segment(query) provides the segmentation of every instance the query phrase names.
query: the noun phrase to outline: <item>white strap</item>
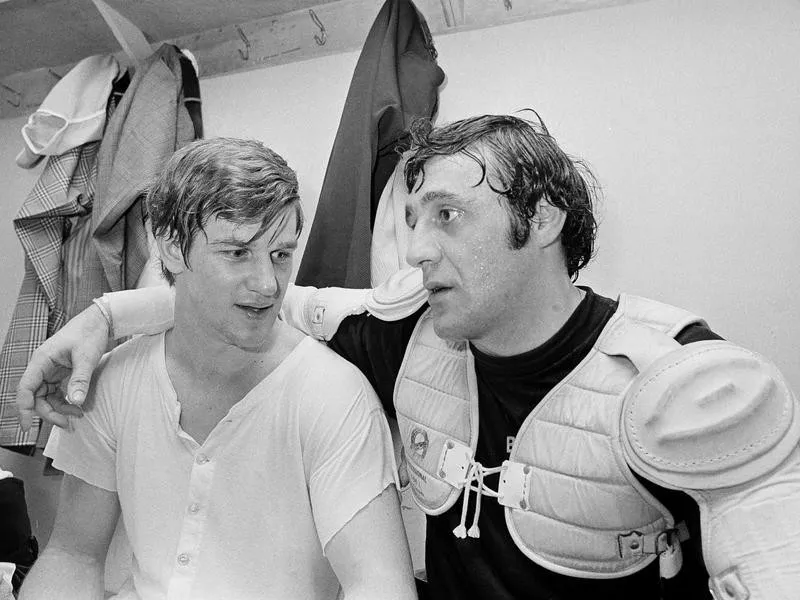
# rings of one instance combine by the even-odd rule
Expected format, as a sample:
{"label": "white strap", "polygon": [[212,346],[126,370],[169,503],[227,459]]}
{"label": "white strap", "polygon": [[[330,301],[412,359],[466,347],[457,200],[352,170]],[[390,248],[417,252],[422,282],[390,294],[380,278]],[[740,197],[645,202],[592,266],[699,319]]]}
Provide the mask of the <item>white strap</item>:
{"label": "white strap", "polygon": [[[453,534],[458,538],[463,539],[467,537],[476,538],[480,538],[480,530],[478,525],[481,509],[482,495],[498,498],[498,492],[490,488],[484,484],[484,476],[499,473],[503,467],[486,468],[479,461],[470,461],[466,469],[465,482],[461,485],[465,485],[462,502],[462,511],[459,525],[453,530]],[[467,516],[470,492],[475,491],[477,496],[474,516],[469,530],[466,529],[466,520]],[[473,486],[473,482],[477,482],[477,487]]]}

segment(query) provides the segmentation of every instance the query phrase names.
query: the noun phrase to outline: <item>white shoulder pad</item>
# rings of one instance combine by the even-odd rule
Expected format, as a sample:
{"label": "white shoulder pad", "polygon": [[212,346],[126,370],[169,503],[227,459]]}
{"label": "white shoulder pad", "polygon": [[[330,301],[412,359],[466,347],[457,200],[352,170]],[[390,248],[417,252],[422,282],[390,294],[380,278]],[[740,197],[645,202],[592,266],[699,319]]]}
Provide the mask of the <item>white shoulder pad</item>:
{"label": "white shoulder pad", "polygon": [[351,289],[338,287],[320,288],[289,285],[282,305],[282,314],[287,323],[319,340],[330,340],[346,317],[367,312],[384,321],[396,321],[411,315],[424,305],[428,297],[427,290],[423,287],[421,270],[417,268],[408,268],[396,273],[381,285],[373,289]]}
{"label": "white shoulder pad", "polygon": [[287,323],[316,339],[328,341],[332,338],[344,318],[356,314],[360,314],[366,312],[365,301],[370,289],[349,289],[337,287],[321,288],[289,285],[283,302],[281,314]]}
{"label": "white shoulder pad", "polygon": [[665,487],[686,490],[716,489],[741,484],[770,472],[784,461],[800,441],[800,411],[796,400],[778,369],[762,356],[726,341],[705,341],[686,345],[658,359],[637,377],[625,395],[621,417],[621,441],[626,460],[635,471],[648,479]]}
{"label": "white shoulder pad", "polygon": [[175,288],[164,281],[164,285],[157,285],[135,289],[105,293],[102,298],[107,304],[108,309],[111,315],[112,333],[114,339],[120,339],[131,335],[160,333],[172,327],[174,322]]}
{"label": "white shoulder pad", "polygon": [[409,267],[393,274],[383,283],[369,292],[366,298],[366,309],[374,316],[385,321],[396,321],[411,315],[424,305],[428,299],[428,293],[423,284],[422,269]]}

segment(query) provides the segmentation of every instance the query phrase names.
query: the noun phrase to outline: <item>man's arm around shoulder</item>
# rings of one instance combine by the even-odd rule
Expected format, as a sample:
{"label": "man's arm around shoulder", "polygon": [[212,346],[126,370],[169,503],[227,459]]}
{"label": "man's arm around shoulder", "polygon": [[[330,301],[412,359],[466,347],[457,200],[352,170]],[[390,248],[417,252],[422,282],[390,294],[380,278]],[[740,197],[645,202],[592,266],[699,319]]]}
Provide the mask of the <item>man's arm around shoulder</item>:
{"label": "man's arm around shoulder", "polygon": [[[31,428],[34,412],[45,421],[63,428],[68,427],[68,415],[79,417],[92,375],[108,345],[108,336],[119,338],[141,333],[157,333],[170,328],[173,322],[174,296],[172,288],[164,286],[108,293],[71,320],[35,350],[18,385],[16,399],[23,431]],[[66,400],[57,385],[69,375]]]}
{"label": "man's arm around shoulder", "polygon": [[92,485],[66,473],[62,483],[59,505],[52,533],[47,546],[26,578],[19,597],[20,600],[49,600],[56,598],[67,600],[84,600],[103,599],[105,594],[103,577],[105,557],[120,513],[119,503],[117,494]]}
{"label": "man's arm around shoulder", "polygon": [[400,513],[399,502],[395,486],[389,485],[337,532],[328,544],[326,554],[331,565],[341,584],[345,600],[369,599],[404,600],[417,598],[410,554]]}

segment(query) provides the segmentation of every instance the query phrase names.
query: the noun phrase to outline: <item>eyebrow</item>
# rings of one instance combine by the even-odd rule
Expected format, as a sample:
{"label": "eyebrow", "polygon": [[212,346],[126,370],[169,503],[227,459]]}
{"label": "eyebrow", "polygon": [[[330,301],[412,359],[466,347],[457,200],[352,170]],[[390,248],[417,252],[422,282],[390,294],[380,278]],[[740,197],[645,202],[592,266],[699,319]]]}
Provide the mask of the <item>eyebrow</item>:
{"label": "eyebrow", "polygon": [[[209,245],[229,245],[243,248],[248,246],[253,240],[251,239],[247,240],[243,240],[233,237],[229,237],[216,240],[209,242]],[[298,240],[290,240],[277,245],[277,249],[296,249],[298,246]]]}
{"label": "eyebrow", "polygon": [[[433,190],[425,193],[420,199],[420,205],[423,207],[437,201],[444,202],[458,202],[463,203],[464,199],[458,195],[450,192],[439,190]],[[409,225],[412,211],[408,202],[407,201],[405,208],[405,221],[407,225]]]}
{"label": "eyebrow", "polygon": [[425,193],[420,200],[420,204],[423,206],[435,201],[446,201],[461,200],[461,197],[451,192],[434,190]]}

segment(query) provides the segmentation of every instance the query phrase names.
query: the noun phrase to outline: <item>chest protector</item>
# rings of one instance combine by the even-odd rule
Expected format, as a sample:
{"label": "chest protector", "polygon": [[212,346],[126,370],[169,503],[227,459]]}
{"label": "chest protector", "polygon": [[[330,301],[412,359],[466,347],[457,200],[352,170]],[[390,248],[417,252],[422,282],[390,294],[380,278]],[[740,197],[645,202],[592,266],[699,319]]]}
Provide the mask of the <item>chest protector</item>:
{"label": "chest protector", "polygon": [[[478,398],[473,356],[467,343],[444,341],[435,334],[429,312],[424,314],[414,330],[395,387],[394,400],[412,494],[419,507],[429,515],[439,515],[454,505],[466,487],[463,510],[465,516],[469,491],[478,490],[477,512],[482,494],[495,497],[505,508],[506,525],[515,544],[532,561],[554,572],[574,577],[615,578],[633,574],[675,547],[675,524],[671,513],[644,488],[625,462],[620,442],[620,416],[623,395],[640,371],[655,359],[681,346],[673,338],[689,324],[703,322],[686,311],[650,300],[622,294],[615,313],[584,360],[546,395],[527,417],[516,436],[509,458],[500,468],[487,468],[473,460],[478,436]],[[496,492],[482,485],[483,474],[500,470],[500,483]],[[469,535],[477,538],[477,514]],[[459,536],[465,536],[462,518]]]}

